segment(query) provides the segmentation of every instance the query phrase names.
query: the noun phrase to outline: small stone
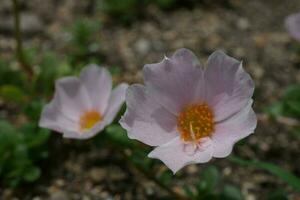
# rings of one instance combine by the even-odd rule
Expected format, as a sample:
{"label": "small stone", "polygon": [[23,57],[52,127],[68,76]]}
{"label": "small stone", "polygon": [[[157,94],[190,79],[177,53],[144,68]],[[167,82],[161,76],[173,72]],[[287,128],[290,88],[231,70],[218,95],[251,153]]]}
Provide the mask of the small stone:
{"label": "small stone", "polygon": [[[43,24],[41,20],[35,15],[27,13],[22,13],[20,16],[20,25],[21,31],[25,34],[33,34],[41,32],[43,29]],[[14,32],[14,20],[12,16],[8,16],[0,19],[1,20],[0,27],[0,31],[5,32],[11,33]]]}
{"label": "small stone", "polygon": [[197,165],[191,165],[187,166],[187,173],[190,174],[194,174],[198,172],[198,170]]}
{"label": "small stone", "polygon": [[65,180],[61,179],[57,179],[55,182],[55,184],[56,186],[61,187],[65,186]]}
{"label": "small stone", "polygon": [[245,30],[249,29],[250,25],[249,21],[245,18],[238,18],[237,25],[238,28],[242,30]]}
{"label": "small stone", "polygon": [[68,200],[70,199],[67,194],[66,192],[59,190],[53,193],[51,193],[50,198],[50,200]]}
{"label": "small stone", "polygon": [[232,169],[229,167],[227,167],[223,169],[223,173],[225,176],[229,176],[232,172]]}
{"label": "small stone", "polygon": [[138,53],[142,55],[146,55],[149,52],[150,48],[150,42],[147,40],[143,38],[139,39],[134,45],[134,47]]}
{"label": "small stone", "polygon": [[101,168],[92,168],[90,171],[89,176],[92,180],[92,181],[96,182],[100,182],[106,178],[108,174],[106,170]]}

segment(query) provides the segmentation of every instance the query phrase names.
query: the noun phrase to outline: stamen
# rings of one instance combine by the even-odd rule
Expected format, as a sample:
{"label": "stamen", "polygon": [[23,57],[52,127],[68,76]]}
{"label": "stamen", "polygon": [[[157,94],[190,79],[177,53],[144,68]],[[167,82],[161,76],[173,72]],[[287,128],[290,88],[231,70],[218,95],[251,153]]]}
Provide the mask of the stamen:
{"label": "stamen", "polygon": [[206,104],[195,104],[187,107],[179,114],[177,122],[177,126],[180,133],[181,133],[181,137],[183,141],[188,142],[193,142],[194,144],[198,144],[200,139],[203,138],[211,136],[211,134],[214,130],[214,126],[213,113],[210,107]]}
{"label": "stamen", "polygon": [[90,129],[94,127],[94,125],[102,120],[102,116],[101,115],[98,111],[93,110],[85,112],[82,116],[81,116],[79,121],[80,127],[80,131],[85,131]]}

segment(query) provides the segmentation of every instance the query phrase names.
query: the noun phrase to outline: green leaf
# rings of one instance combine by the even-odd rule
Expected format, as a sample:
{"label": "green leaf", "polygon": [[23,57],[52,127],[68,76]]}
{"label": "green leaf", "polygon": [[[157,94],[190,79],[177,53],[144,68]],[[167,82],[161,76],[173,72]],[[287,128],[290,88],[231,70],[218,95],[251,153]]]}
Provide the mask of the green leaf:
{"label": "green leaf", "polygon": [[159,177],[159,180],[166,185],[170,184],[171,181],[173,177],[173,173],[169,170],[164,171]]}
{"label": "green leaf", "polygon": [[121,126],[116,124],[112,124],[106,128],[106,132],[109,138],[115,142],[122,146],[129,147],[133,146],[134,144],[134,142],[128,139],[126,132]]}
{"label": "green leaf", "polygon": [[220,196],[221,198],[219,199],[226,200],[243,200],[244,198],[241,192],[237,187],[230,185],[225,185],[222,192],[221,192]]}
{"label": "green leaf", "polygon": [[4,85],[0,87],[0,97],[7,101],[9,101],[15,103],[20,103],[24,102],[26,96],[24,92],[19,88],[17,86],[11,85]]}
{"label": "green leaf", "polygon": [[3,184],[15,187],[24,182],[31,182],[36,180],[40,176],[41,172],[39,168],[36,164],[40,159],[45,157],[45,153],[47,153],[47,145],[44,144],[48,139],[48,133],[43,130],[39,129],[36,124],[28,122],[28,123],[19,129],[16,128],[6,121],[0,119],[0,179]]}
{"label": "green leaf", "polygon": [[202,177],[200,181],[205,183],[205,188],[209,193],[213,192],[220,180],[220,174],[218,170],[215,166],[209,166],[209,167],[205,169],[202,173]]}
{"label": "green leaf", "polygon": [[266,170],[276,176],[282,180],[286,182],[297,191],[300,192],[300,178],[289,172],[281,168],[276,165],[271,163],[258,161],[254,160],[245,160],[234,156],[230,156],[229,159],[231,161],[240,165],[245,166],[249,166],[259,168]]}
{"label": "green leaf", "polygon": [[184,185],[183,188],[183,189],[188,197],[193,198],[195,197],[195,195],[191,188],[188,186]]}
{"label": "green leaf", "polygon": [[272,192],[268,194],[267,199],[268,200],[288,200],[288,198],[286,192],[282,191],[284,190],[278,189],[280,190],[272,191]]}
{"label": "green leaf", "polygon": [[41,170],[37,167],[32,166],[31,168],[30,166],[30,168],[26,170],[26,172],[23,177],[24,177],[25,180],[29,182],[32,182],[36,180],[40,177],[41,173]]}
{"label": "green leaf", "polygon": [[284,94],[280,100],[270,107],[266,109],[267,113],[274,117],[282,115],[291,117],[300,118],[300,85],[292,85],[287,88]]}

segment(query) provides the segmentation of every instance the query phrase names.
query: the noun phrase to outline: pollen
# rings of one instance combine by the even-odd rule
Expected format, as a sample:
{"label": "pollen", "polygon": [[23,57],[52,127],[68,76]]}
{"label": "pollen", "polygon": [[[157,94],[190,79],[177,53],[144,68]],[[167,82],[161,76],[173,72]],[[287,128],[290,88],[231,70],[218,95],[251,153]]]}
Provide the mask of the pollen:
{"label": "pollen", "polygon": [[202,138],[211,136],[211,135],[214,130],[214,118],[212,110],[207,104],[203,103],[201,104],[195,104],[187,106],[179,115],[177,121],[177,126],[181,136],[181,139],[186,142],[197,142]]}
{"label": "pollen", "polygon": [[80,118],[79,123],[80,125],[80,129],[81,131],[85,131],[91,129],[94,125],[102,120],[102,115],[97,111],[91,110],[93,111],[88,111],[83,114]]}

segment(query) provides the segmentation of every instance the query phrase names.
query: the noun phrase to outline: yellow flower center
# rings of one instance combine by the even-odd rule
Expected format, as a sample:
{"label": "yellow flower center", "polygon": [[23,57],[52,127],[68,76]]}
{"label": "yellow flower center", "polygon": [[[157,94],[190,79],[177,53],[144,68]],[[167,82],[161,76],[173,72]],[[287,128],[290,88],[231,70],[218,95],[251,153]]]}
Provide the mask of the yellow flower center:
{"label": "yellow flower center", "polygon": [[189,141],[197,142],[202,138],[211,136],[211,135],[214,130],[214,125],[213,114],[212,110],[207,104],[203,103],[204,104],[194,104],[186,107],[179,115],[177,121],[177,126],[179,131],[181,135],[181,139],[186,142],[191,142]]}
{"label": "yellow flower center", "polygon": [[83,114],[80,118],[79,122],[80,126],[80,130],[83,131],[91,129],[95,124],[102,120],[102,118],[101,114],[97,111],[91,110],[93,111],[88,111]]}

